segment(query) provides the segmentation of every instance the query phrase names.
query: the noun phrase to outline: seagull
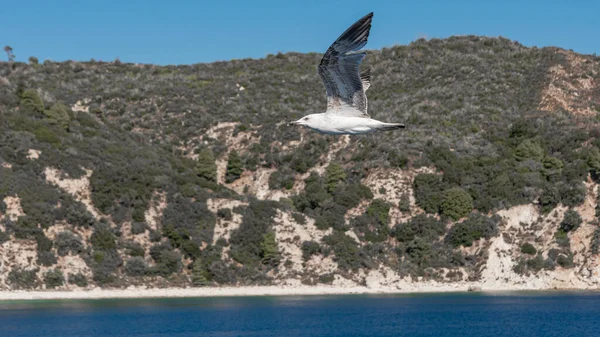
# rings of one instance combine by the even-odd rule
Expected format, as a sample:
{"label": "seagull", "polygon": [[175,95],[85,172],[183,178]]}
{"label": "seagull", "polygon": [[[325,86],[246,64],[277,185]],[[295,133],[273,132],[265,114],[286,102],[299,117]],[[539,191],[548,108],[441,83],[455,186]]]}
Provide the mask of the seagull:
{"label": "seagull", "polygon": [[366,45],[370,31],[373,11],[360,19],[347,29],[326,51],[318,67],[318,72],[326,88],[327,102],[327,109],[325,113],[310,114],[296,121],[288,123],[288,125],[304,126],[324,134],[336,135],[351,134],[358,134],[399,129],[405,128],[404,124],[398,123],[386,123],[371,118],[367,111],[367,98],[365,92],[370,86],[370,73],[368,69],[362,72],[359,71],[360,65],[367,52],[357,52]]}

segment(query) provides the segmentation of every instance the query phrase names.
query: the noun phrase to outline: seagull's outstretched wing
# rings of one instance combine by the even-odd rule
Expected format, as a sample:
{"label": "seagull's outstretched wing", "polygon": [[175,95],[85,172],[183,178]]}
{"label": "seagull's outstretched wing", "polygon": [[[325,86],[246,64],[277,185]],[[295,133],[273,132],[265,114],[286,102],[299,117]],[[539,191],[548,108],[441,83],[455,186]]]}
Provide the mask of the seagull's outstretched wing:
{"label": "seagull's outstretched wing", "polygon": [[[318,67],[318,71],[325,85],[327,94],[328,104],[327,113],[338,114],[345,116],[360,117],[370,117],[367,112],[367,100],[365,91],[368,86],[363,87],[363,80],[366,78],[359,74],[359,66],[366,54],[366,52],[356,52],[366,45],[370,31],[373,13],[371,12],[356,22],[343,33],[328,49],[324,55]],[[370,83],[367,75],[365,83]]]}

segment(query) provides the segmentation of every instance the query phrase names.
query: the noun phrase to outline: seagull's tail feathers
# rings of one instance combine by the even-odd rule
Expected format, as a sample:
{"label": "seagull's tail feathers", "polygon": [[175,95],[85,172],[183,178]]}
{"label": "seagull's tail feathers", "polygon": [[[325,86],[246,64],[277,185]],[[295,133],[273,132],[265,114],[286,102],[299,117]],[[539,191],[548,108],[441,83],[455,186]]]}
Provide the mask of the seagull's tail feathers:
{"label": "seagull's tail feathers", "polygon": [[400,129],[404,129],[405,127],[405,125],[401,123],[382,123],[382,125],[378,127],[378,130],[383,131],[388,131]]}

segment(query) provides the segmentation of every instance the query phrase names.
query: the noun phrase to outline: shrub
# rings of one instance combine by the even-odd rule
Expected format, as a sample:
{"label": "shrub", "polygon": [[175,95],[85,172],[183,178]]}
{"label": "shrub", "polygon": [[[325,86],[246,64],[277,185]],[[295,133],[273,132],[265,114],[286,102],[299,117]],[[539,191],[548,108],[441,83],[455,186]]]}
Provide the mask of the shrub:
{"label": "shrub", "polygon": [[161,255],[163,251],[173,251],[173,248],[170,243],[159,243],[150,247],[149,253],[153,260],[157,263],[159,263],[161,258]]}
{"label": "shrub", "polygon": [[263,243],[265,239],[265,234],[271,230],[273,219],[276,214],[276,203],[272,201],[252,200],[249,205],[245,210],[240,227],[231,233],[230,244],[231,248],[230,252],[233,259],[245,265],[252,266],[258,265],[264,257],[263,252]]}
{"label": "shrub", "polygon": [[558,229],[555,234],[555,239],[558,245],[562,247],[569,247],[570,245],[570,241],[567,233],[561,229]]}
{"label": "shrub", "polygon": [[591,250],[592,254],[598,254],[600,251],[600,228],[596,228],[594,232],[592,237],[591,244]]}
{"label": "shrub", "polygon": [[557,206],[560,201],[560,194],[557,188],[553,185],[547,187],[542,193],[540,197],[540,201],[542,213],[548,213]]}
{"label": "shrub", "polygon": [[112,250],[116,248],[115,236],[110,229],[106,224],[99,223],[94,226],[94,231],[90,238],[91,243],[95,250]]}
{"label": "shrub", "polygon": [[145,260],[142,258],[144,257],[136,256],[128,259],[125,264],[125,271],[127,275],[136,277],[139,276],[143,276],[146,274],[147,266]]}
{"label": "shrub", "polygon": [[79,287],[87,287],[88,283],[86,277],[81,273],[74,274],[70,273],[68,275],[68,283],[77,285]]}
{"label": "shrub", "polygon": [[160,275],[165,276],[171,275],[172,273],[176,273],[180,271],[182,267],[181,256],[182,255],[175,251],[165,251],[167,250],[161,252],[158,258],[157,264],[153,270]]}
{"label": "shrub", "polygon": [[321,248],[318,242],[312,241],[303,241],[301,249],[302,247],[303,258],[305,261],[309,260],[312,255],[315,255],[321,253]]}
{"label": "shrub", "polygon": [[48,270],[44,275],[44,281],[46,285],[46,288],[51,289],[62,286],[64,283],[64,277],[63,272],[59,269],[55,269],[51,270]]}
{"label": "shrub", "polygon": [[422,265],[426,264],[429,259],[431,258],[432,254],[432,248],[431,243],[420,237],[417,237],[408,243],[406,250],[407,255],[412,262],[418,265]]}
{"label": "shrub", "polygon": [[346,212],[346,208],[337,204],[331,202],[327,202],[322,205],[321,211],[321,215],[317,216],[315,220],[315,226],[321,230],[325,230],[329,228],[333,228],[337,230],[341,230],[345,228],[345,220],[344,216]]}
{"label": "shrub", "polygon": [[435,218],[435,217],[424,214],[418,214],[410,219],[408,222],[396,224],[394,231],[394,235],[398,241],[406,243],[410,242],[416,237],[420,237],[431,242],[439,240],[439,237],[445,233],[445,226],[443,222]]}
{"label": "shrub", "polygon": [[230,208],[222,208],[217,211],[217,216],[225,220],[232,220],[233,216],[232,217],[232,212]]}
{"label": "shrub", "polygon": [[441,176],[436,174],[420,174],[415,177],[413,184],[415,199],[416,203],[428,213],[435,213],[439,212],[442,198],[443,185]]}
{"label": "shrub", "polygon": [[566,233],[578,229],[582,222],[582,219],[578,212],[572,209],[568,209],[565,213],[564,217],[560,224],[560,230],[561,230]]}
{"label": "shrub", "polygon": [[518,161],[522,161],[528,159],[532,159],[540,162],[544,154],[542,149],[539,144],[538,144],[526,139],[520,143],[517,147],[515,151],[515,159]]}
{"label": "shrub", "polygon": [[57,263],[57,259],[55,254],[51,251],[39,251],[38,254],[37,261],[40,265],[45,266],[51,266]]}
{"label": "shrub", "polygon": [[37,276],[38,268],[28,270],[24,270],[17,267],[18,268],[14,268],[9,272],[7,281],[12,287],[12,289],[33,289],[39,287],[39,280]]}
{"label": "shrub", "polygon": [[285,189],[289,190],[293,188],[295,181],[295,177],[294,172],[290,169],[286,168],[282,168],[270,174],[268,182],[269,189],[275,190],[280,189]]}
{"label": "shrub", "polygon": [[143,257],[145,256],[145,250],[142,246],[142,245],[136,242],[127,242],[125,245],[126,250],[125,251],[127,255],[134,257],[136,256]]}
{"label": "shrub", "polygon": [[463,246],[467,247],[471,246],[473,242],[481,238],[488,239],[498,234],[498,229],[497,225],[498,219],[497,217],[488,217],[479,213],[471,213],[468,219],[460,223],[455,224],[448,233],[446,237],[446,241],[455,247]]}
{"label": "shrub", "polygon": [[59,137],[54,130],[44,125],[39,125],[32,131],[38,141],[48,143],[56,148],[60,148],[62,143]]}
{"label": "shrub", "polygon": [[457,220],[466,216],[470,213],[473,208],[473,199],[469,193],[459,188],[452,188],[444,192],[443,198],[440,207],[441,213],[455,220]]}
{"label": "shrub", "polygon": [[144,222],[132,222],[131,227],[131,233],[134,235],[142,234],[143,233],[148,229],[148,225]]}
{"label": "shrub", "polygon": [[291,214],[294,221],[298,224],[302,225],[306,224],[306,218],[303,214],[295,212],[294,212]]}
{"label": "shrub", "polygon": [[57,234],[55,242],[56,249],[59,256],[63,256],[67,255],[71,253],[75,255],[82,253],[84,249],[84,247],[80,239],[76,235],[69,231],[65,231]]}
{"label": "shrub", "polygon": [[566,268],[571,268],[574,266],[573,261],[573,254],[571,253],[567,254],[569,255],[562,254],[558,255],[556,261],[561,267]]}
{"label": "shrub", "polygon": [[368,200],[373,198],[373,194],[371,190],[366,186],[362,184],[347,184],[341,185],[340,183],[333,192],[333,195],[335,203],[349,209],[358,206],[361,200]]}
{"label": "shrub", "polygon": [[574,207],[582,204],[585,199],[586,191],[585,186],[582,181],[576,181],[578,182],[562,183],[557,184],[559,193],[561,197],[561,201],[563,205],[570,207]]}
{"label": "shrub", "polygon": [[354,239],[351,238],[342,232],[334,231],[333,233],[323,238],[324,242],[331,247],[335,255],[334,260],[337,262],[340,269],[345,271],[349,271],[351,270],[356,271],[360,268],[370,269],[372,266],[372,262],[369,256],[358,246]]}
{"label": "shrub", "polygon": [[521,247],[521,252],[525,254],[531,255],[535,255],[537,252],[536,248],[531,244],[529,243],[524,243]]}
{"label": "shrub", "polygon": [[533,258],[529,259],[526,263],[529,270],[536,272],[540,271],[544,266],[544,262],[543,257],[539,254]]}
{"label": "shrub", "polygon": [[406,193],[402,193],[402,194],[399,201],[398,207],[401,212],[406,213],[410,212],[410,202],[409,195]]}
{"label": "shrub", "polygon": [[116,272],[118,267],[122,266],[123,262],[119,254],[116,250],[101,250],[93,252],[93,261],[91,261],[91,266],[94,282],[100,286],[116,282],[118,274]]}
{"label": "shrub", "polygon": [[331,283],[335,280],[334,275],[335,274],[327,274],[323,275],[320,275],[319,278],[319,283],[326,284],[333,284]]}
{"label": "shrub", "polygon": [[376,219],[379,223],[383,225],[387,225],[389,221],[389,215],[390,205],[382,199],[374,199],[367,209],[367,214],[372,217]]}

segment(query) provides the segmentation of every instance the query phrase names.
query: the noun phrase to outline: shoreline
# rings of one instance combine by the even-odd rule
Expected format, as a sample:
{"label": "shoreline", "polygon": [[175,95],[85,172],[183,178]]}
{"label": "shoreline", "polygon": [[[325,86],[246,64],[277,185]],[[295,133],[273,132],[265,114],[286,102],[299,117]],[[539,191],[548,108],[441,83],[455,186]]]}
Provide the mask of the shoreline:
{"label": "shoreline", "polygon": [[4,290],[0,292],[0,301],[55,300],[81,300],[104,299],[141,299],[164,298],[195,298],[273,296],[308,296],[331,295],[366,295],[444,293],[464,293],[468,292],[479,293],[505,293],[521,291],[597,291],[597,288],[567,288],[563,289],[551,288],[544,289],[527,287],[483,288],[478,285],[452,285],[427,285],[403,288],[387,287],[346,287],[324,286],[298,286],[294,287],[276,286],[211,287],[201,288],[146,288],[104,289],[96,288],[89,290],[54,290],[28,291],[20,290],[10,291]]}

